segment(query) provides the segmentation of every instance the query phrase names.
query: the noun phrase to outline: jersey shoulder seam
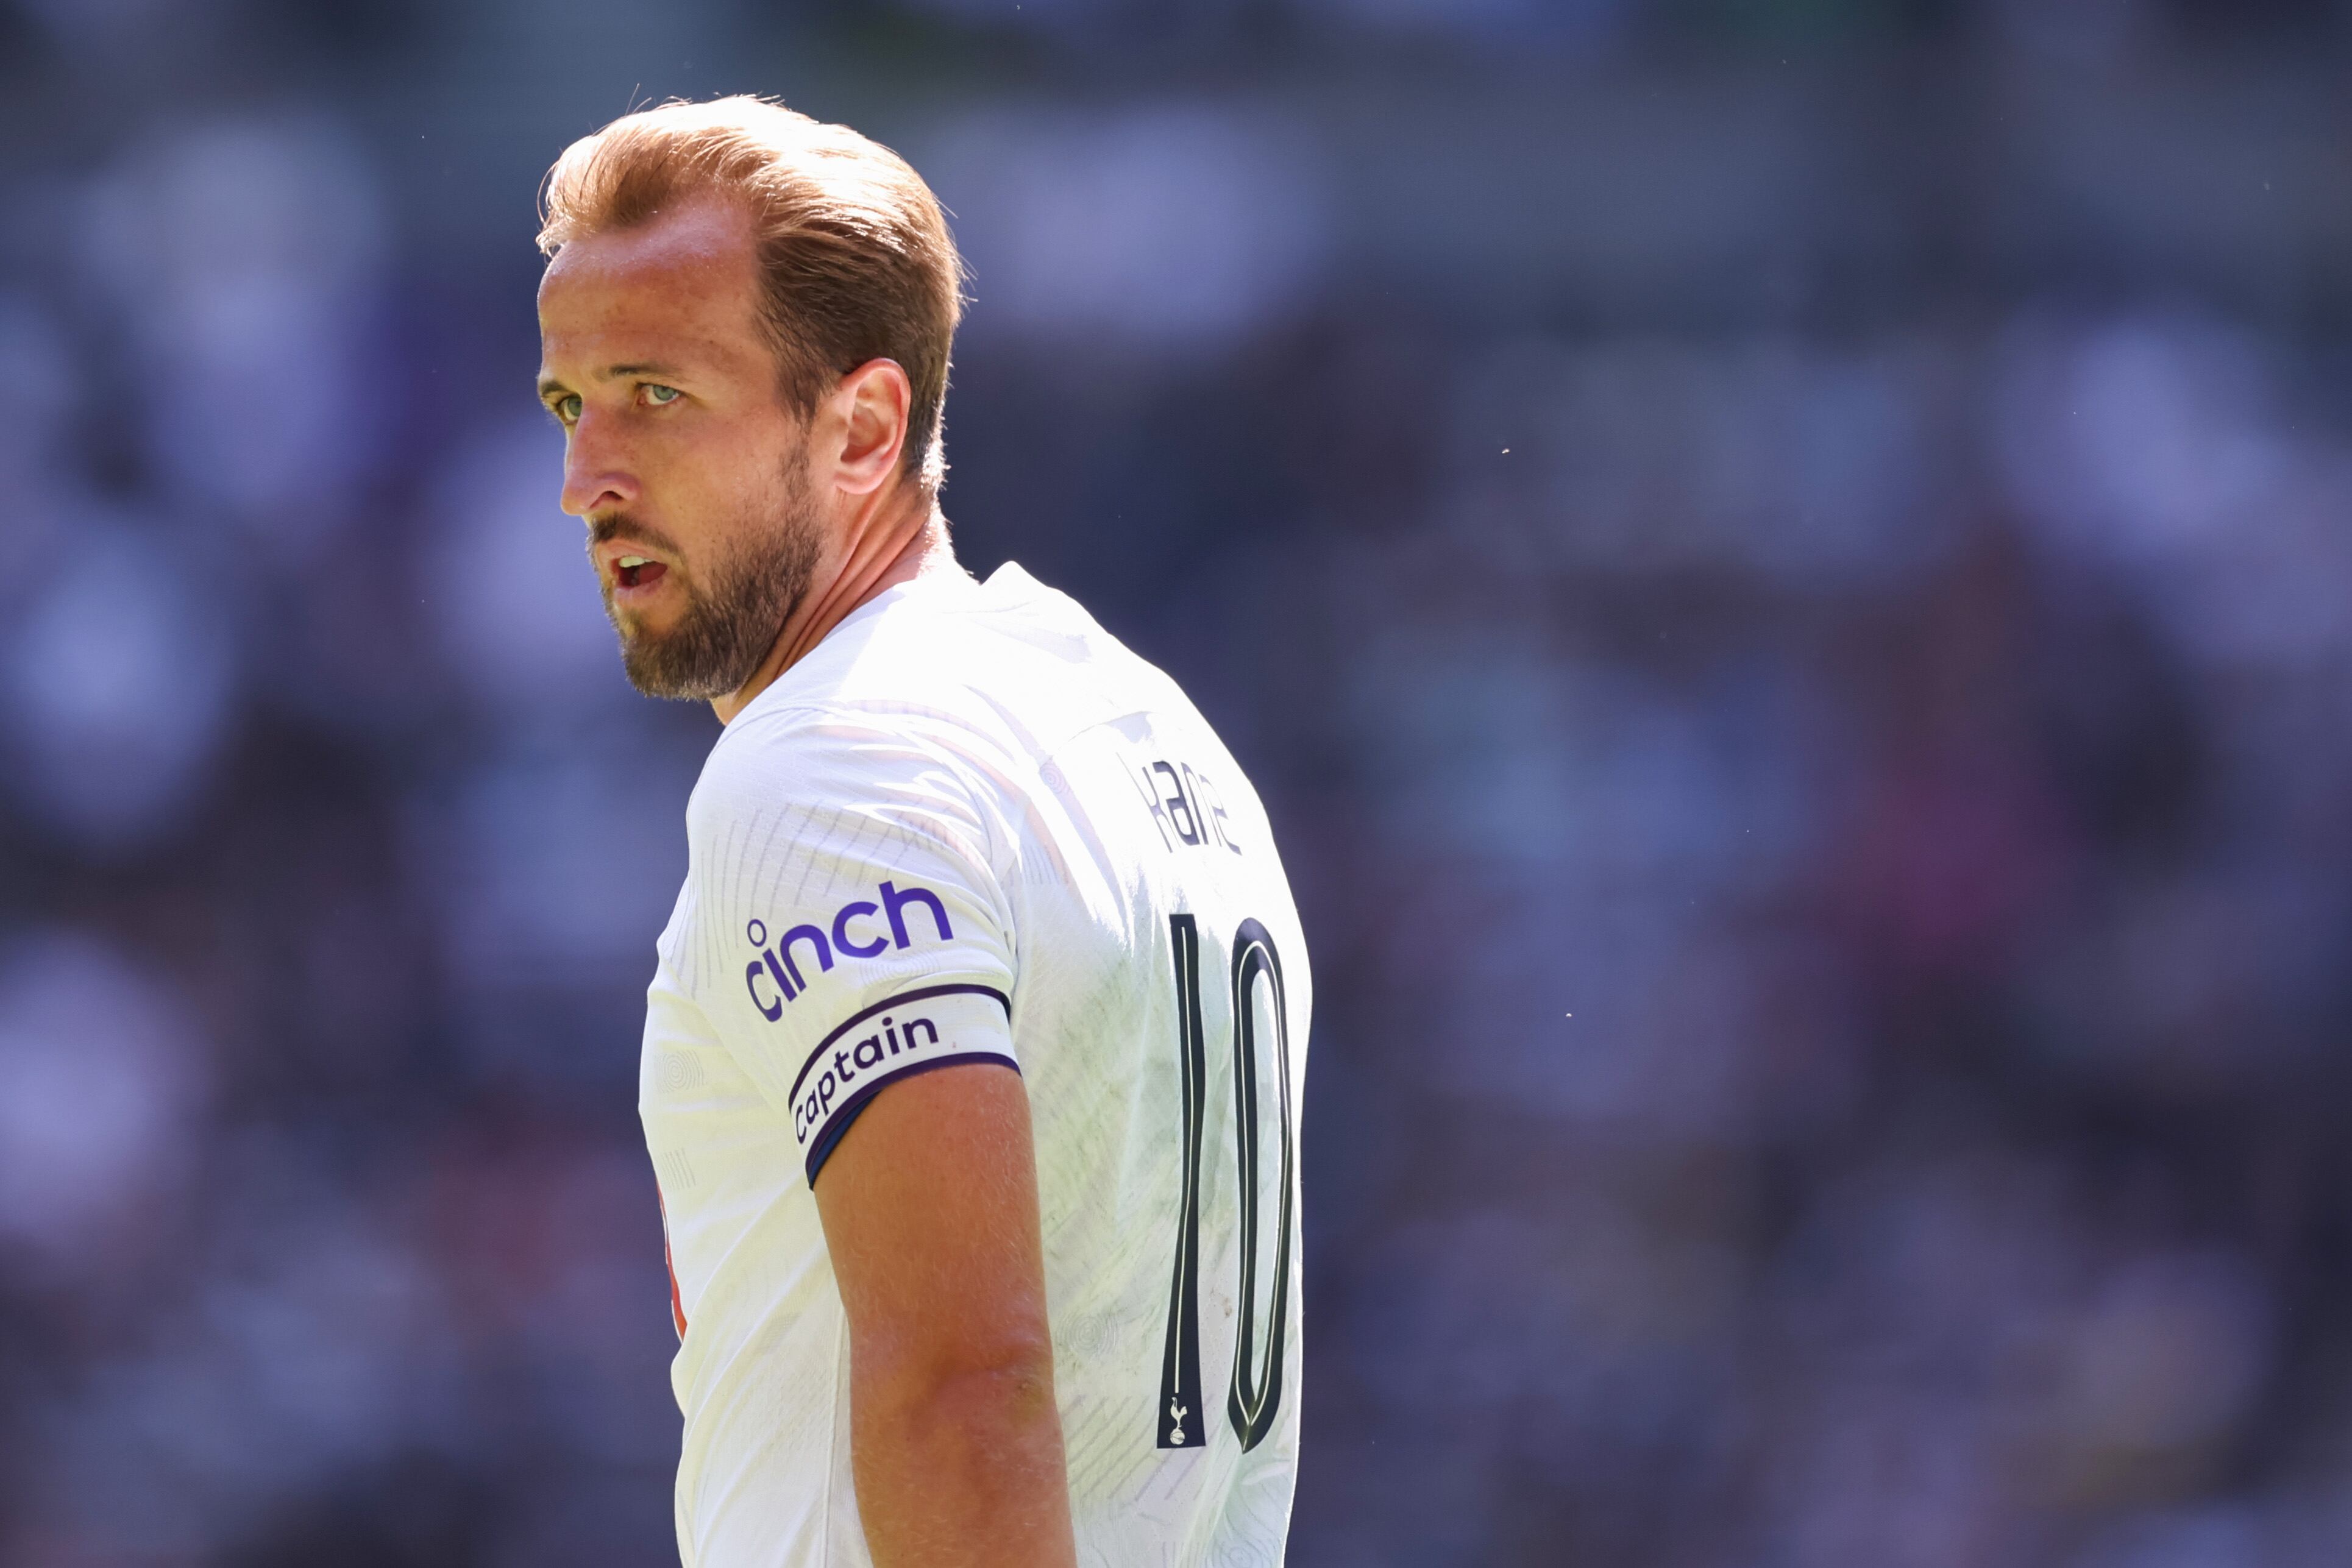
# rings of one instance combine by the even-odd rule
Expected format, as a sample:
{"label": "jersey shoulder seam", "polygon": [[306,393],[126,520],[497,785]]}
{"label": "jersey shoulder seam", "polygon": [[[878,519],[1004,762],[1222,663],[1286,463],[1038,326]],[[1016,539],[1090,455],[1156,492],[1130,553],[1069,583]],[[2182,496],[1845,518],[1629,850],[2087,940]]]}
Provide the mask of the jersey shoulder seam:
{"label": "jersey shoulder seam", "polygon": [[[913,713],[938,716],[982,739],[986,735],[976,726],[934,708],[891,705],[879,707],[814,697],[745,716],[764,728],[798,721],[851,720],[872,725],[936,761],[950,776],[984,837],[985,862],[980,868],[1002,886],[1011,849],[998,820],[1009,807],[971,761],[920,726],[903,722]],[[712,760],[737,731],[731,724],[714,747]],[[748,755],[740,762],[730,758],[729,767],[751,765]]]}

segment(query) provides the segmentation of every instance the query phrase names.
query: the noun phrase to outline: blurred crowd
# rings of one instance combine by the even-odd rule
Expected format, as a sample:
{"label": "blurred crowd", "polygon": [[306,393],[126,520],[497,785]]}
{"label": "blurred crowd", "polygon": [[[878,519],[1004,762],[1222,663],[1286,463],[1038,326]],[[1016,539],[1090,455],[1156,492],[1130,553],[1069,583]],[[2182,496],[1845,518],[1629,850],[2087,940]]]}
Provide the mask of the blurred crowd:
{"label": "blurred crowd", "polygon": [[2340,102],[2352,10],[2116,0],[1228,0],[835,5],[13,0],[0,2],[0,538],[14,568],[0,679],[0,1563],[46,1567],[667,1562],[677,1429],[658,1214],[634,1110],[642,987],[685,860],[681,810],[716,721],[629,692],[556,487],[562,440],[532,403],[533,182],[564,141],[648,97],[765,89],[898,146],[942,193],[976,275],[949,413],[949,511],[968,566],[1018,559],[1188,685],[1266,796],[1307,925],[1319,997],[1306,1107],[1307,1410],[1292,1561],[1317,1565],[1603,1563],[1617,1568],[2249,1568],[2352,1561],[2352,129]]}

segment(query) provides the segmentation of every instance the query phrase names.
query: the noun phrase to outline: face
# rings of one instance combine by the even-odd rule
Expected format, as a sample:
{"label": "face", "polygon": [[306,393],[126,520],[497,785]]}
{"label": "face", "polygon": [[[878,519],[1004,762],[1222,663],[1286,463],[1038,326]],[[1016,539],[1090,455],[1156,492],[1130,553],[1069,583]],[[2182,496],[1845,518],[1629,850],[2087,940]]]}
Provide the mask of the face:
{"label": "face", "polygon": [[749,220],[722,203],[687,205],[637,229],[570,241],[549,265],[538,296],[542,343],[540,396],[567,434],[562,509],[587,521],[590,553],[632,684],[651,696],[721,699],[749,683],[808,589],[820,550],[821,532],[809,471],[807,430],[782,401],[778,360],[759,318],[759,284]]}

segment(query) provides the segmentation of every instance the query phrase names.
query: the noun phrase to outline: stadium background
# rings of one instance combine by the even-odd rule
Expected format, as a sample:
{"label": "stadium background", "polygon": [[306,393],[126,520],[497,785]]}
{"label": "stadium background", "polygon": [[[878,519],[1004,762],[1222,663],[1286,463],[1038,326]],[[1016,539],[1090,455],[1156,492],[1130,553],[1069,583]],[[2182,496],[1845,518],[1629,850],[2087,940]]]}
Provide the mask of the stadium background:
{"label": "stadium background", "polygon": [[654,1191],[632,1112],[640,991],[682,862],[681,803],[714,725],[626,691],[556,491],[559,439],[531,404],[534,183],[564,141],[645,99],[759,89],[901,148],[956,209],[977,282],[950,409],[950,513],[971,565],[1018,558],[1188,685],[1268,798],[1311,932],[1319,999],[1307,1116],[1308,1389],[1295,1563],[2234,1568],[2352,1560],[2352,98],[2343,91],[2352,7],[2284,0],[1275,0],[625,4],[621,0],[4,0],[0,17],[0,543],[9,565],[0,668],[0,1560],[12,1564],[603,1564],[669,1561],[670,1341]]}

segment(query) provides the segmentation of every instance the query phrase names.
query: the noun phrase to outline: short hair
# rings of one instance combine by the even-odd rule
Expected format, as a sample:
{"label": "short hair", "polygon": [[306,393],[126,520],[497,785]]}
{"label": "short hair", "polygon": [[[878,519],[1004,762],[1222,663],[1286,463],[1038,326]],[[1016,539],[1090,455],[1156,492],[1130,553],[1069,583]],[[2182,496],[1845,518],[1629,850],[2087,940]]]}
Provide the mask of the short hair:
{"label": "short hair", "polygon": [[963,307],[965,271],[937,198],[898,154],[845,126],[819,122],[772,99],[741,94],[702,102],[675,100],[624,116],[567,147],[543,183],[539,246],[550,257],[572,238],[642,225],[678,204],[709,193],[741,204],[751,216],[763,296],[762,316],[778,350],[787,403],[807,418],[834,379],[877,357],[895,360],[907,373],[912,392],[904,467],[925,491],[936,492],[945,475],[941,429],[952,340]]}

